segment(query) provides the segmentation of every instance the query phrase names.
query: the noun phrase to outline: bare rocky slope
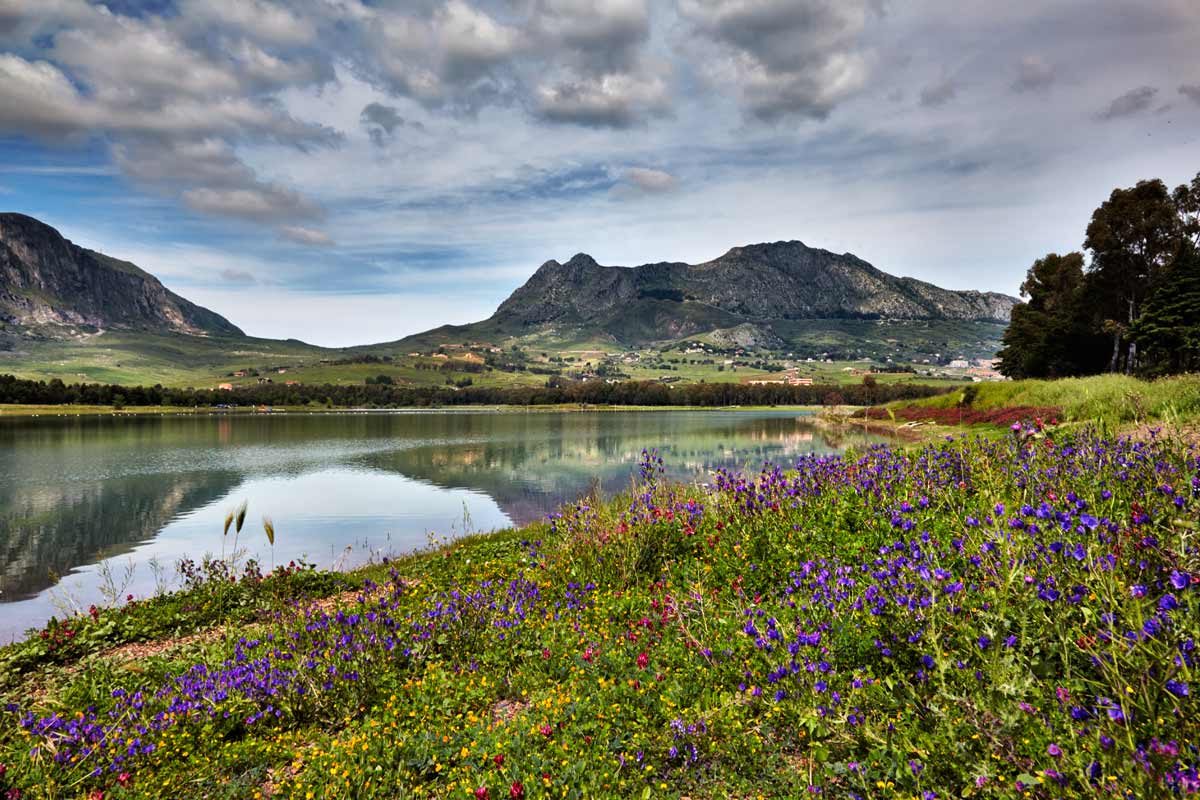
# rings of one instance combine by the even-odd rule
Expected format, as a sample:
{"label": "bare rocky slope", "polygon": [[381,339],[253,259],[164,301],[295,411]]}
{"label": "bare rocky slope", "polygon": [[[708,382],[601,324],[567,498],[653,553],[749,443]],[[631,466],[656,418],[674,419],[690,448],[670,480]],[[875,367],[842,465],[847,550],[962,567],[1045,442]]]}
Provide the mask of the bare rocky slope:
{"label": "bare rocky slope", "polygon": [[925,320],[1006,325],[1017,298],[989,292],[947,290],[919,280],[892,276],[851,254],[837,254],[792,241],[735,247],[719,258],[702,264],[656,263],[633,267],[603,266],[584,253],[562,263],[552,260],[543,264],[528,281],[503,302],[492,317],[473,326],[453,327],[455,335],[520,335],[549,329],[604,336],[628,345],[670,341],[708,332],[753,331],[767,343],[775,338],[772,328],[807,320]]}
{"label": "bare rocky slope", "polygon": [[0,325],[12,332],[49,336],[78,334],[101,329],[122,329],[197,335],[242,335],[242,331],[220,315],[197,305],[166,289],[156,278],[132,264],[75,245],[51,227],[31,217],[15,213],[0,213]]}

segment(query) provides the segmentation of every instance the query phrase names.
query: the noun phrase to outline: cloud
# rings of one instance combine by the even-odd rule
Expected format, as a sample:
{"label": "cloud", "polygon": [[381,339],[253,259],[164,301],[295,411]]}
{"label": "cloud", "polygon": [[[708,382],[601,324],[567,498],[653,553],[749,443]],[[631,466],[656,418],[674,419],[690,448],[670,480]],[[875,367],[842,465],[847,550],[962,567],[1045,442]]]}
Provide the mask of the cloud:
{"label": "cloud", "polygon": [[1039,56],[1031,55],[1022,58],[1017,67],[1017,73],[1012,86],[1015,91],[1020,92],[1045,90],[1055,81],[1055,67]]}
{"label": "cloud", "polygon": [[244,270],[233,268],[225,268],[219,273],[219,277],[226,283],[238,285],[253,285],[258,283],[255,277],[250,273]]}
{"label": "cloud", "polygon": [[464,0],[447,0],[431,9],[418,1],[401,10],[393,8],[377,9],[348,0],[341,0],[344,5],[355,5],[363,19],[362,44],[355,53],[365,71],[375,76],[391,93],[412,98],[430,108],[446,108],[471,113],[507,94],[506,82],[516,57],[524,52],[528,43],[521,29],[506,24]]}
{"label": "cloud", "polygon": [[273,223],[294,219],[321,219],[324,215],[321,209],[295,191],[269,184],[261,183],[254,186],[235,188],[197,188],[184,191],[181,196],[186,205],[193,209],[204,213],[263,222]]}
{"label": "cloud", "polygon": [[523,37],[518,29],[503,24],[482,11],[461,0],[449,0],[434,16],[433,29],[440,51],[440,71],[445,78],[454,82],[470,81],[481,77],[494,67],[510,60],[523,47]]}
{"label": "cloud", "polygon": [[582,73],[594,75],[634,71],[640,60],[642,47],[650,37],[650,16],[647,0],[534,0],[530,13],[530,26],[541,47],[559,51]]}
{"label": "cloud", "polygon": [[[300,148],[336,146],[342,137],[331,128],[295,119],[269,94],[283,87],[318,84],[329,78],[317,59],[276,57],[240,34],[244,33],[269,42],[299,44],[311,39],[312,24],[264,0],[253,0],[247,5],[224,1],[207,6],[205,19],[223,22],[240,32],[238,36],[193,36],[194,32],[182,18],[125,17],[100,6],[59,1],[38,8],[24,0],[0,0],[28,12],[32,20],[22,23],[40,38],[28,45],[47,57],[33,61],[15,53],[0,53],[0,131],[42,139],[108,140],[114,164],[127,176],[149,188],[173,194],[193,210],[257,222],[279,223],[288,219],[309,220],[320,217],[317,204],[276,183],[261,181],[236,153],[236,146],[244,141],[269,142]],[[0,6],[0,23],[9,19]]]}
{"label": "cloud", "polygon": [[768,122],[791,116],[825,119],[835,106],[865,86],[869,72],[862,39],[868,16],[879,8],[876,0],[678,0],[682,17],[691,21],[698,33],[716,43],[728,56],[722,67],[713,70],[716,80],[733,84],[741,88],[744,109],[752,116]]}
{"label": "cloud", "polygon": [[298,226],[282,226],[279,231],[283,237],[293,242],[309,246],[331,246],[335,243],[325,232]]}
{"label": "cloud", "polygon": [[1200,105],[1200,84],[1193,84],[1189,85],[1185,84],[1180,86],[1178,90],[1179,93],[1194,102]]}
{"label": "cloud", "polygon": [[279,45],[294,46],[312,43],[317,34],[317,28],[312,20],[298,15],[291,10],[266,0],[183,0],[180,6],[180,18],[198,28],[210,28],[214,26],[237,29],[261,41]]}
{"label": "cloud", "polygon": [[677,188],[678,182],[674,176],[667,172],[655,169],[634,167],[627,169],[624,174],[625,180],[646,192],[653,193],[662,193],[671,191]]}
{"label": "cloud", "polygon": [[1097,115],[1098,119],[1105,121],[1136,115],[1150,108],[1159,89],[1149,86],[1142,86],[1131,90],[1114,99],[1107,108]]}
{"label": "cloud", "polygon": [[91,114],[88,103],[82,98],[65,74],[51,63],[44,61],[31,62],[12,54],[0,54],[0,129],[34,137],[57,138],[79,133],[88,129]]}
{"label": "cloud", "polygon": [[564,82],[539,88],[536,105],[537,113],[549,122],[568,123],[600,128],[627,128],[644,121],[650,117],[663,115],[669,112],[669,99],[665,83],[659,79],[620,74],[610,74],[597,79],[586,79],[574,82]]}
{"label": "cloud", "polygon": [[957,95],[958,87],[956,82],[952,79],[947,77],[926,86],[920,92],[919,102],[922,106],[931,108],[943,106],[950,101]]}
{"label": "cloud", "polygon": [[395,107],[384,105],[377,102],[372,102],[365,106],[360,115],[360,121],[366,128],[371,141],[377,146],[383,147],[396,129],[405,125],[406,121],[398,112]]}

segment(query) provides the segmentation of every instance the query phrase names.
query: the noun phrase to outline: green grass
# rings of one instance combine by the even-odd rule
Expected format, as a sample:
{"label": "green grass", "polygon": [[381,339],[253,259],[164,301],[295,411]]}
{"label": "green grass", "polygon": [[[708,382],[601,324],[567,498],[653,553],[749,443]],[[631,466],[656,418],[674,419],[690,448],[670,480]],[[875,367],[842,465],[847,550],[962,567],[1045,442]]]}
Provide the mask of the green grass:
{"label": "green grass", "polygon": [[[0,652],[0,784],[26,798],[284,797],[289,798],[656,798],[795,797],[948,798],[1167,797],[1192,776],[1200,723],[1197,707],[1200,554],[1195,543],[1198,500],[1188,487],[1200,465],[1177,441],[1110,441],[1079,430],[1026,441],[957,438],[914,452],[874,448],[839,461],[807,461],[794,472],[752,474],[753,490],[737,482],[705,489],[661,482],[649,458],[634,491],[609,503],[586,497],[546,524],[463,539],[340,578],[304,570],[240,578],[219,563],[189,568],[185,590],[66,620]],[[320,605],[312,602],[348,587],[362,590]],[[144,640],[158,644],[136,657],[127,646]]]}
{"label": "green grass", "polygon": [[341,357],[341,351],[315,347],[300,342],[237,337],[205,337],[121,331],[110,331],[101,335],[79,340],[14,340],[13,350],[0,350],[0,373],[9,373],[21,378],[46,380],[57,378],[67,383],[112,383],[128,385],[212,386],[228,372],[247,367],[257,367]]}
{"label": "green grass", "polygon": [[[1063,411],[1063,421],[1092,422],[1113,426],[1142,422],[1187,423],[1200,417],[1200,375],[1186,375],[1147,381],[1120,374],[1055,380],[1028,380],[975,384],[972,388],[975,394],[970,406],[980,409],[1026,406],[1035,407],[1060,407]],[[962,401],[962,392],[954,393],[901,404],[941,408],[953,407]]]}
{"label": "green grass", "polygon": [[[20,378],[43,380],[59,379],[67,383],[101,383],[208,388],[227,382],[238,386],[255,385],[257,377],[232,377],[231,373],[245,369],[259,369],[262,376],[276,382],[295,380],[307,384],[361,384],[367,379],[386,374],[398,384],[414,386],[441,386],[448,377],[457,380],[468,376],[479,387],[524,387],[545,385],[548,376],[525,371],[443,372],[438,369],[444,362],[425,357],[411,358],[407,349],[383,346],[350,350],[333,350],[311,346],[300,342],[231,337],[200,337],[115,331],[80,340],[15,340],[14,350],[0,350],[0,373],[13,374]],[[711,357],[712,364],[668,364],[672,369],[649,365],[660,358],[681,361],[701,359],[674,351],[662,352],[649,348],[637,350],[643,361],[633,364],[618,363],[614,366],[633,380],[657,380],[667,375],[687,383],[739,382],[777,374],[755,368],[723,366],[724,357]],[[626,353],[630,351],[592,340],[554,344],[546,341],[522,342],[539,366],[560,368],[565,372],[582,370],[587,363],[598,367],[604,353]],[[848,370],[865,368],[864,362],[807,362],[795,361],[797,371],[819,383],[847,384],[862,381]],[[878,382],[955,383],[953,379],[884,373],[877,375]],[[390,356],[393,361],[377,363],[330,363],[363,354]],[[573,363],[551,363],[540,354],[575,358]],[[769,357],[778,364],[787,360],[778,354]],[[275,371],[281,366],[288,370],[283,375]]]}

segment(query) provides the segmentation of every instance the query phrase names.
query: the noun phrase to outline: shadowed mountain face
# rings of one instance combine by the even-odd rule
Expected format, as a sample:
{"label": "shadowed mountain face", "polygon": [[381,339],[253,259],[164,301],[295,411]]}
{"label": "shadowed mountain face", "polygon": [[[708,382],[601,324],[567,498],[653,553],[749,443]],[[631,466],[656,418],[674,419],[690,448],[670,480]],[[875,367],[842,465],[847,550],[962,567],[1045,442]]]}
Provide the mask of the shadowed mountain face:
{"label": "shadowed mountain face", "polygon": [[220,315],[194,304],[166,289],[156,278],[132,264],[72,244],[51,227],[31,217],[13,213],[0,213],[0,327],[14,327],[20,332],[54,336],[112,328],[198,335],[242,335],[242,331]]}
{"label": "shadowed mountain face", "polygon": [[703,264],[659,263],[630,268],[603,266],[583,253],[563,264],[550,260],[504,302],[489,320],[454,330],[469,335],[473,326],[481,332],[515,335],[553,329],[605,335],[627,345],[675,340],[710,331],[752,330],[765,344],[777,339],[771,325],[806,320],[922,320],[1006,323],[1017,300],[1003,294],[946,290],[915,279],[894,277],[850,254],[839,255],[794,241],[736,247],[719,258]]}

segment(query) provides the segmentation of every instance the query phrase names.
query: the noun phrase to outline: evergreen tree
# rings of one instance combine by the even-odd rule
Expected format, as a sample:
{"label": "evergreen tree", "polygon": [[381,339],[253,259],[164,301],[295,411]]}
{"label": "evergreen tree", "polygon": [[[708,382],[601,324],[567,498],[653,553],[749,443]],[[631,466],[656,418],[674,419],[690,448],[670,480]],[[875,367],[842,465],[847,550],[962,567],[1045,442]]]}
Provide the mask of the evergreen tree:
{"label": "evergreen tree", "polygon": [[1200,254],[1190,241],[1169,269],[1160,286],[1147,297],[1142,314],[1130,330],[1130,337],[1138,346],[1143,362],[1143,371],[1150,374],[1172,374],[1200,369]]}
{"label": "evergreen tree", "polygon": [[1137,321],[1145,298],[1158,284],[1165,272],[1179,252],[1184,240],[1184,220],[1172,194],[1161,180],[1141,181],[1131,188],[1114,190],[1107,201],[1095,210],[1088,226],[1084,245],[1091,255],[1089,279],[1102,330],[1111,336],[1112,347],[1108,371],[1117,372],[1123,358],[1125,371],[1129,373],[1137,369],[1137,344],[1125,335]]}
{"label": "evergreen tree", "polygon": [[1009,378],[1048,378],[1092,373],[1103,370],[1103,341],[1089,330],[1088,295],[1084,272],[1084,260],[1081,253],[1073,252],[1066,255],[1050,254],[1034,263],[1021,287],[1021,293],[1028,301],[1014,308],[1009,326],[1004,335],[999,370]]}

